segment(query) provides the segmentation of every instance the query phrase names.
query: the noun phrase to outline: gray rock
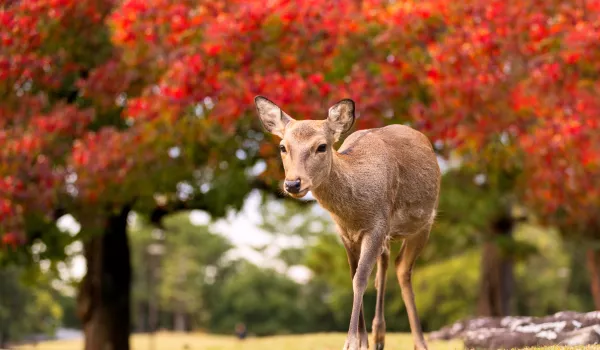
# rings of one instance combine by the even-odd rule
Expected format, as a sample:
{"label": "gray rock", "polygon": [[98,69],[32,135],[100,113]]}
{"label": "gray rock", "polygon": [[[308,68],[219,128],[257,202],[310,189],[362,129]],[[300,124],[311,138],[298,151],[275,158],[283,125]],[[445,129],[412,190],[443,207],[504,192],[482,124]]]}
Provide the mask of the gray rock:
{"label": "gray rock", "polygon": [[485,317],[460,321],[450,326],[445,327],[429,335],[429,340],[445,340],[457,338],[463,338],[466,348],[489,349],[517,348],[531,346],[564,345],[570,346],[600,344],[600,312],[579,313],[570,311],[556,313],[550,316],[542,317],[513,316],[496,318]]}

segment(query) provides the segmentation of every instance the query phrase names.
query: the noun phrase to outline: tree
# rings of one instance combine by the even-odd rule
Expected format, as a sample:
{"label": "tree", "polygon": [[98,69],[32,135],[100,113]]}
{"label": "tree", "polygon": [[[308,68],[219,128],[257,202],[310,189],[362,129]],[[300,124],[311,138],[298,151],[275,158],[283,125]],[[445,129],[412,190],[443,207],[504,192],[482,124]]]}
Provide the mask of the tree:
{"label": "tree", "polygon": [[7,348],[9,343],[18,341],[34,333],[44,333],[51,335],[58,328],[62,315],[62,309],[55,299],[58,294],[52,288],[50,284],[52,278],[47,274],[12,266],[0,270],[0,347]]}
{"label": "tree", "polygon": [[[208,226],[194,226],[190,220],[190,212],[184,211],[165,217],[163,230],[155,228],[142,217],[137,214],[131,228],[132,263],[135,273],[133,286],[134,316],[134,324],[139,331],[155,331],[158,327],[182,331],[209,328],[212,315],[212,303],[222,302],[215,284],[224,279],[224,275],[232,268],[232,263],[226,260],[226,254],[232,247],[225,237],[212,233]],[[214,300],[211,293],[217,292]],[[150,253],[160,253],[158,256]],[[156,246],[162,247],[159,251]]]}
{"label": "tree", "polygon": [[219,291],[220,297],[219,302],[212,306],[213,314],[210,327],[218,332],[231,333],[237,323],[244,322],[252,333],[259,335],[266,335],[292,333],[300,332],[307,324],[305,318],[310,317],[301,306],[304,304],[301,295],[302,287],[287,277],[270,269],[261,269],[247,262],[240,262],[236,268],[237,272],[229,277],[224,283]]}
{"label": "tree", "polygon": [[[411,115],[416,125],[430,135],[444,154],[457,150],[463,163],[474,165],[492,185],[515,195],[513,201],[524,203],[547,223],[559,226],[566,236],[571,238],[584,237],[594,241],[598,239],[597,209],[600,197],[592,179],[598,178],[600,141],[597,113],[597,46],[591,44],[597,25],[600,8],[597,1],[578,3],[565,1],[551,2],[469,1],[458,3],[434,0],[416,4],[390,5],[386,16],[406,18],[419,13],[426,19],[416,22],[424,29],[415,50],[427,58],[427,64],[417,72],[419,81],[424,84],[427,98],[412,101]],[[587,262],[592,278],[592,292],[599,308],[600,290],[597,245],[590,243]],[[394,44],[400,44],[405,37],[395,38],[395,28],[387,28],[386,54],[393,56],[398,51]]]}
{"label": "tree", "polygon": [[[56,219],[68,212],[81,223],[88,269],[80,291],[79,310],[87,334],[86,349],[102,348],[106,343],[121,349],[128,349],[128,315],[131,272],[126,219],[133,208],[157,221],[169,211],[185,208],[201,208],[220,215],[227,207],[238,207],[251,186],[245,171],[261,155],[273,160],[274,151],[257,145],[262,136],[247,130],[258,129],[255,118],[248,118],[251,97],[269,86],[279,86],[271,94],[289,106],[291,112],[314,117],[325,105],[320,102],[374,88],[364,72],[351,70],[357,52],[342,48],[351,40],[368,45],[368,31],[343,23],[350,18],[361,19],[361,10],[352,4],[323,1],[318,9],[307,2],[301,8],[284,0],[265,5],[215,1],[153,2],[130,0],[120,2],[96,0],[76,1],[35,0],[5,2],[0,9],[0,20],[4,28],[14,28],[1,34],[0,69],[3,103],[0,113],[0,142],[5,145],[0,160],[2,202],[0,206],[2,241],[5,246],[27,245],[36,239],[50,240],[49,251],[61,252],[64,244],[52,230]],[[364,108],[378,105],[364,100]],[[156,202],[157,193],[168,199]],[[268,183],[274,177],[263,174]],[[276,166],[267,169],[278,173]]]}
{"label": "tree", "polygon": [[[166,242],[165,253],[160,266],[161,271],[160,290],[161,309],[172,313],[174,317],[174,330],[183,331],[194,326],[206,326],[206,321],[209,317],[206,302],[206,285],[210,285],[221,271],[222,260],[231,246],[226,238],[209,232],[206,226],[193,226],[190,222],[189,213],[183,213],[174,215],[165,220],[166,234]],[[187,314],[194,324],[186,325]]]}
{"label": "tree", "polygon": [[[171,5],[167,2],[155,3],[166,8],[164,20],[178,14],[202,24],[193,28],[167,26],[171,53],[168,63],[163,61],[163,51],[153,50],[148,66],[132,60],[127,38],[119,36],[126,25],[120,18],[121,14],[131,15],[144,7],[143,3],[132,1],[117,4],[111,1],[12,1],[2,5],[0,15],[3,26],[15,30],[3,32],[0,71],[4,100],[1,115],[3,153],[0,163],[2,176],[2,245],[28,244],[37,238],[55,242],[52,229],[55,220],[66,212],[74,216],[82,225],[88,263],[88,274],[83,284],[80,302],[80,313],[89,335],[87,348],[102,347],[105,342],[122,349],[127,348],[129,299],[130,269],[126,234],[127,216],[135,203],[137,209],[160,214],[163,208],[155,209],[153,194],[167,191],[176,206],[209,209],[216,214],[224,212],[225,206],[238,206],[249,187],[243,170],[252,163],[258,147],[251,137],[242,140],[224,137],[218,130],[227,125],[232,130],[232,120],[210,119],[206,118],[216,92],[210,86],[218,84],[214,76],[197,74],[210,59],[211,49],[204,47],[184,55],[176,53],[195,47],[194,42],[179,40],[195,31],[200,36],[205,28],[202,16],[210,18],[219,5],[200,16],[192,15],[195,10],[206,10],[203,4]],[[158,85],[161,97],[158,115],[143,117],[147,110],[144,100],[159,101],[152,93]],[[181,86],[189,83],[200,96],[181,98]],[[218,149],[239,149],[245,156],[220,157]],[[103,287],[107,278],[117,281],[113,289]],[[60,251],[65,243],[57,242],[48,249]],[[146,21],[150,26],[159,25],[160,18]],[[189,191],[190,186],[198,195],[191,201]],[[195,81],[185,80],[194,75]],[[108,26],[116,28],[112,34]]]}
{"label": "tree", "polygon": [[[514,239],[516,223],[511,212],[511,194],[508,189],[488,184],[483,175],[474,173],[466,168],[450,169],[443,177],[444,196],[440,199],[438,220],[432,234],[435,240],[444,240],[448,242],[434,245],[435,249],[440,246],[444,251],[431,253],[432,258],[441,260],[450,258],[449,251],[470,251],[477,246],[481,246],[479,289],[477,296],[476,314],[487,316],[509,315],[514,309],[513,301],[515,283],[514,266],[519,255],[525,247]],[[466,252],[463,259],[471,259]]]}

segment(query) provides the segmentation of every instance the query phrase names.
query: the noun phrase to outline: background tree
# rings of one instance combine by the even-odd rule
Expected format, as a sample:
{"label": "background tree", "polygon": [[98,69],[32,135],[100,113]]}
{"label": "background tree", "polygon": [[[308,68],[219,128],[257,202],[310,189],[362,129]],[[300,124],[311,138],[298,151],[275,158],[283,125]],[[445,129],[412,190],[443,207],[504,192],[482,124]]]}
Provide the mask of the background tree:
{"label": "background tree", "polygon": [[[594,78],[598,68],[595,64],[596,53],[588,40],[595,32],[598,19],[598,5],[596,1],[582,3],[562,2],[486,2],[474,0],[458,4],[445,1],[422,2],[417,5],[389,5],[387,15],[393,16],[421,14],[425,21],[417,21],[425,30],[418,47],[426,58],[427,66],[419,70],[419,79],[426,87],[426,99],[414,100],[411,106],[411,115],[417,126],[423,129],[443,151],[458,151],[462,162],[474,164],[500,192],[512,193],[513,202],[527,203],[544,222],[560,226],[566,236],[574,239],[582,236],[595,240],[598,194],[590,181],[597,176],[599,148],[595,100],[590,100],[597,92]],[[392,45],[400,40],[390,34],[396,33],[394,28],[389,28],[384,47],[392,57],[398,49]],[[594,277],[597,270],[595,244],[590,244],[588,264]],[[592,290],[596,295],[598,283],[592,277]],[[504,227],[515,226],[507,223]]]}
{"label": "background tree", "polygon": [[232,333],[237,323],[241,322],[245,323],[251,332],[257,335],[280,334],[298,332],[306,325],[305,318],[310,317],[302,308],[303,304],[300,295],[302,288],[297,283],[271,269],[261,269],[247,262],[240,262],[236,268],[237,271],[226,280],[219,292],[221,302],[214,304],[213,310],[214,314],[211,320],[211,328],[217,331],[228,333]]}
{"label": "background tree", "polygon": [[12,266],[0,270],[0,346],[7,349],[10,343],[15,343],[35,333],[43,333],[51,335],[60,324],[63,311],[55,299],[58,294],[50,285],[51,279],[47,274]]}
{"label": "background tree", "polygon": [[[218,277],[224,264],[221,260],[225,258],[225,253],[232,247],[225,237],[211,233],[206,226],[195,226],[190,221],[189,212],[183,212],[167,217],[164,222],[164,231],[155,231],[154,235],[147,231],[156,230],[139,218],[138,226],[132,233],[133,260],[136,273],[134,287],[136,306],[138,310],[138,329],[147,330],[143,323],[148,312],[157,312],[154,317],[158,317],[158,309],[162,315],[168,314],[171,319],[164,323],[157,320],[164,327],[168,326],[177,331],[186,331],[194,328],[207,326],[207,319],[210,314],[206,299],[206,289]],[[164,247],[159,259],[150,255],[149,250],[158,240]],[[148,310],[154,306],[157,310]],[[152,237],[158,235],[157,239]]]}
{"label": "background tree", "polygon": [[[437,64],[440,68],[442,79],[449,83],[434,84],[442,89],[449,89],[451,84],[461,84],[456,80],[450,82],[448,75],[452,69],[461,69],[465,72],[478,70],[477,79],[466,85],[468,89],[456,90],[455,94],[444,94],[445,98],[454,95],[461,110],[449,108],[447,103],[443,103],[444,109],[453,115],[464,115],[458,128],[467,133],[476,131],[483,137],[494,138],[509,145],[505,149],[517,147],[525,156],[506,159],[521,170],[519,193],[545,221],[559,226],[566,236],[575,239],[580,235],[596,240],[598,195],[590,180],[597,177],[599,148],[597,108],[590,97],[596,94],[594,49],[585,38],[592,34],[599,14],[596,2],[574,4],[569,2],[521,4],[519,9],[500,2],[487,4],[473,2],[463,10],[486,14],[488,20],[477,23],[473,21],[461,21],[463,34],[469,32],[473,40],[472,48],[457,56],[459,62],[450,63],[444,57],[444,51],[457,43],[457,32],[447,38],[446,44],[439,47]],[[598,295],[597,268],[595,245],[591,245],[588,261],[594,295]],[[494,145],[482,137],[482,145]],[[471,55],[484,57],[478,60],[468,59]],[[479,125],[488,131],[482,133]],[[468,107],[472,112],[464,113]],[[518,18],[516,23],[509,19]],[[597,307],[599,298],[595,296]]]}

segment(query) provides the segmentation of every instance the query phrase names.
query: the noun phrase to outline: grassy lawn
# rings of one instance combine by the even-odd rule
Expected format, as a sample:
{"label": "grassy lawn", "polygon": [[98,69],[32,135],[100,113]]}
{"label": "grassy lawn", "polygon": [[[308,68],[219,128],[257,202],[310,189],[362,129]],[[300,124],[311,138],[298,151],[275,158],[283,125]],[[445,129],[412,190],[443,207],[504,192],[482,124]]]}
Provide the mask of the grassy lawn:
{"label": "grassy lawn", "polygon": [[[242,342],[232,337],[200,334],[159,333],[156,337],[154,347],[150,347],[150,338],[146,335],[135,335],[132,339],[132,350],[257,350],[277,350],[281,349],[290,350],[340,350],[344,344],[345,334],[336,333],[268,337],[264,338],[251,338]],[[21,350],[80,350],[84,347],[80,341],[53,341],[40,344],[36,347],[32,346],[25,346],[17,349]],[[386,339],[386,350],[413,350],[413,344],[410,334],[387,334]],[[429,342],[430,350],[446,350],[463,349],[461,342],[457,341],[449,342]],[[564,347],[548,347],[547,350],[567,349]],[[579,349],[593,349],[593,347],[579,347]]]}
{"label": "grassy lawn", "polygon": [[[285,336],[279,336],[260,338],[250,338],[242,342],[232,337],[198,334],[157,333],[154,350],[278,350],[341,350],[345,339],[345,334],[339,333],[316,334]],[[38,347],[28,346],[20,347],[19,350],[79,350],[84,349],[80,341],[52,341],[38,344]],[[413,350],[413,344],[410,334],[387,334],[386,339],[386,350]],[[132,340],[132,350],[150,350],[150,337],[146,335],[133,335]],[[447,350],[462,349],[462,344],[458,342],[431,342],[429,350]],[[372,349],[374,344],[370,344]]]}

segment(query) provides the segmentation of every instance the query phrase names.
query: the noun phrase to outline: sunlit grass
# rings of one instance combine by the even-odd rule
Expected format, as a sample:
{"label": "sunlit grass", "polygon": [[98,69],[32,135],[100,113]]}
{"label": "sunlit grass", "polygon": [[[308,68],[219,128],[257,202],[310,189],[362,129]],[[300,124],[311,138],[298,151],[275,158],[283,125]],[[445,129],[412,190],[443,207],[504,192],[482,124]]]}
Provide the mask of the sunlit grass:
{"label": "sunlit grass", "polygon": [[[315,334],[250,338],[244,341],[239,341],[233,337],[198,334],[158,333],[155,338],[153,347],[149,335],[133,335],[132,340],[132,350],[271,350],[341,350],[345,339],[345,334],[337,333]],[[17,348],[21,350],[83,350],[83,345],[81,341],[51,341],[38,344],[37,347],[31,346],[25,346]],[[386,339],[386,350],[413,350],[413,343],[410,334],[387,334]],[[461,341],[438,342],[429,342],[429,350],[449,350],[464,349]],[[528,348],[535,349],[553,350],[566,349],[596,349],[600,347],[566,347],[555,346],[542,348]]]}
{"label": "sunlit grass", "polygon": [[[146,335],[133,335],[132,340],[132,350],[245,350],[340,350],[344,344],[345,334],[339,333],[314,334],[267,337],[261,338],[250,338],[244,341],[240,341],[233,337],[201,334],[160,333],[156,335],[154,347],[151,346],[150,337]],[[83,350],[82,341],[51,341],[40,343],[37,347],[29,346],[19,347],[18,350]],[[410,334],[387,334],[386,339],[386,350],[413,350],[413,343]],[[430,350],[451,350],[464,348],[460,342],[455,341],[451,342],[430,342]]]}

